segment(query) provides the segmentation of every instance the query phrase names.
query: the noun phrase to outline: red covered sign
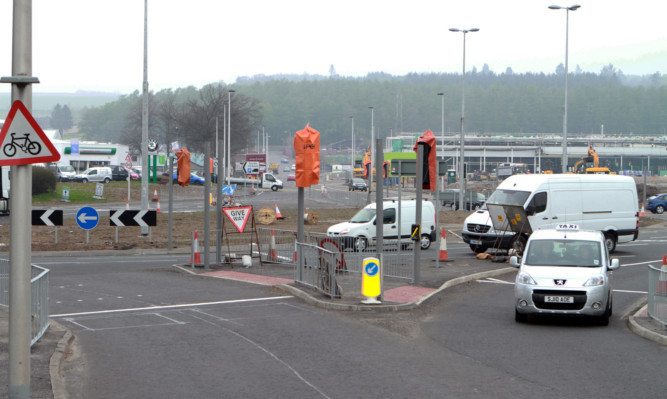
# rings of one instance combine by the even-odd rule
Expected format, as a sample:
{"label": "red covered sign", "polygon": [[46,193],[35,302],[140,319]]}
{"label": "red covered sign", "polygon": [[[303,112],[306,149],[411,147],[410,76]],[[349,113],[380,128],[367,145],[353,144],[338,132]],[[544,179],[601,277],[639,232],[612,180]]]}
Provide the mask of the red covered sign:
{"label": "red covered sign", "polygon": [[430,129],[419,137],[414,147],[414,151],[417,152],[419,144],[423,146],[423,175],[422,188],[435,192],[436,186],[437,173],[436,168],[437,161],[436,140]]}
{"label": "red covered sign", "polygon": [[319,183],[320,165],[320,133],[316,130],[307,125],[303,130],[296,132],[294,140],[294,146],[296,158],[296,166],[295,179],[297,187],[307,187]]}

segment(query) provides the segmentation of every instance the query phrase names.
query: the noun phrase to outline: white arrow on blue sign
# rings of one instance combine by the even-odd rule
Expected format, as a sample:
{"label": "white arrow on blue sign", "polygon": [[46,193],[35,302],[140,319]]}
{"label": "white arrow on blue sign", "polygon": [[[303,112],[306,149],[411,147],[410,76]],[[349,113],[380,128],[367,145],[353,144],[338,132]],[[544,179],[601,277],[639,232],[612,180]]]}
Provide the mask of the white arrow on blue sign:
{"label": "white arrow on blue sign", "polygon": [[227,195],[234,195],[235,190],[236,188],[236,184],[231,184],[233,185],[224,185],[222,190],[222,194]]}
{"label": "white arrow on blue sign", "polygon": [[91,207],[83,207],[77,212],[76,219],[77,223],[79,227],[85,230],[89,230],[95,228],[99,221],[99,216],[98,211]]}

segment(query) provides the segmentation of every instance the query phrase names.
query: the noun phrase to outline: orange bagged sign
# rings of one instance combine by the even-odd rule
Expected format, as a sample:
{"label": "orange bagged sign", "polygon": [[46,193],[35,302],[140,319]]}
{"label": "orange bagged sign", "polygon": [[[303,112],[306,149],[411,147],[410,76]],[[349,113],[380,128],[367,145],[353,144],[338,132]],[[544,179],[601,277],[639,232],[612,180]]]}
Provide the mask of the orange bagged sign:
{"label": "orange bagged sign", "polygon": [[184,147],[182,147],[181,150],[176,152],[177,160],[177,164],[178,184],[184,187],[190,185],[190,177],[191,171],[190,154],[188,150]]}
{"label": "orange bagged sign", "polygon": [[296,158],[296,164],[295,181],[297,187],[307,187],[319,183],[320,165],[320,133],[316,130],[312,128],[308,124],[303,130],[296,132],[294,140],[294,146]]}
{"label": "orange bagged sign", "polygon": [[437,174],[436,165],[437,161],[436,146],[436,140],[434,135],[430,129],[420,136],[414,146],[414,150],[416,153],[419,145],[424,145],[423,158],[423,175],[422,188],[432,191],[435,191],[436,187]]}

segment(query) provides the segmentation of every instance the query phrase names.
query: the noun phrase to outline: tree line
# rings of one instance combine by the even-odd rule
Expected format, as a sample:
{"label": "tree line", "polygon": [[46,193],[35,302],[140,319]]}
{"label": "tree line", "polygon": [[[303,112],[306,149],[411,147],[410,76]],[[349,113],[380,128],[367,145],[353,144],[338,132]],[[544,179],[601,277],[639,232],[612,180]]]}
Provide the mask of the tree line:
{"label": "tree line", "polygon": [[[264,129],[270,136],[270,144],[289,144],[294,134],[308,123],[321,132],[321,141],[324,145],[349,138],[353,122],[356,137],[370,141],[371,113],[368,107],[373,107],[377,138],[400,132],[422,132],[429,128],[436,133],[441,131],[443,103],[445,135],[459,132],[462,109],[462,76],[458,74],[429,73],[394,76],[379,72],[361,78],[294,76],[239,78],[235,84],[213,83],[199,89],[192,87],[164,90],[149,94],[149,136],[164,144],[177,140],[195,151],[202,151],[207,140],[214,149],[216,117],[221,135],[223,114],[229,95],[229,90],[233,88],[231,112],[232,152],[254,147],[258,130]],[[494,73],[485,65],[480,72],[475,67],[465,78],[465,132],[482,134],[547,133],[562,132],[564,96],[564,69],[561,64],[553,74],[535,73],[516,74],[509,68],[501,74]],[[581,72],[578,68],[568,75],[568,132],[575,134],[598,134],[603,126],[606,135],[667,135],[667,90],[664,77],[657,73],[636,80],[626,77],[609,64],[598,74]],[[79,125],[86,139],[124,143],[138,150],[141,137],[142,94],[135,92],[103,106],[86,109]]]}

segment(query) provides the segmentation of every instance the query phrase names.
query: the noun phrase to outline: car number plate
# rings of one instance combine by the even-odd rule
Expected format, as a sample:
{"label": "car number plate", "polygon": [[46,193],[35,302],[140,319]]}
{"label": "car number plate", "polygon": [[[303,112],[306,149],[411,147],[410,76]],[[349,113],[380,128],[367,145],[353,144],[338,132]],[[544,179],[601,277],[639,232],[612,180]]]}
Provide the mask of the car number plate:
{"label": "car number plate", "polygon": [[574,297],[570,296],[545,296],[545,302],[550,303],[573,303],[574,301]]}
{"label": "car number plate", "polygon": [[470,244],[477,245],[481,245],[482,243],[482,241],[480,240],[472,240],[471,239]]}

